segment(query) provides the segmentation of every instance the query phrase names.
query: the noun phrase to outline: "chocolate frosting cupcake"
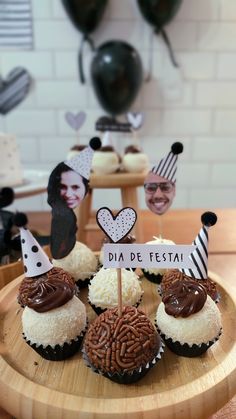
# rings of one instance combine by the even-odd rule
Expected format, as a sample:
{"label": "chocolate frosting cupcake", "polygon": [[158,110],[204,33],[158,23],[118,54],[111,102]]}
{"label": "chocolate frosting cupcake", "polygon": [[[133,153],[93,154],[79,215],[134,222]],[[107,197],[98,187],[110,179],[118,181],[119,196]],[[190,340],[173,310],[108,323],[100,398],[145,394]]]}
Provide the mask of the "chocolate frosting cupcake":
{"label": "chocolate frosting cupcake", "polygon": [[18,301],[21,306],[27,306],[38,312],[45,312],[61,306],[63,305],[71,299],[75,293],[75,287],[73,277],[63,269],[54,267],[49,271],[44,274],[37,277],[31,278],[28,277],[24,278],[19,288]]}
{"label": "chocolate frosting cupcake", "polygon": [[183,317],[185,318],[191,315],[200,311],[204,305],[207,298],[207,294],[205,289],[199,284],[195,282],[188,282],[176,281],[166,292],[162,300],[165,306],[166,313],[172,316],[177,317]]}
{"label": "chocolate frosting cupcake", "polygon": [[197,283],[196,282],[202,286],[203,286],[207,293],[214,301],[218,301],[219,297],[219,294],[216,287],[216,283],[209,278],[205,279],[195,279],[191,278],[177,269],[171,269],[166,271],[166,272],[163,276],[160,289],[162,295],[164,296],[166,292],[173,283],[180,281],[187,282],[191,281],[195,283]]}

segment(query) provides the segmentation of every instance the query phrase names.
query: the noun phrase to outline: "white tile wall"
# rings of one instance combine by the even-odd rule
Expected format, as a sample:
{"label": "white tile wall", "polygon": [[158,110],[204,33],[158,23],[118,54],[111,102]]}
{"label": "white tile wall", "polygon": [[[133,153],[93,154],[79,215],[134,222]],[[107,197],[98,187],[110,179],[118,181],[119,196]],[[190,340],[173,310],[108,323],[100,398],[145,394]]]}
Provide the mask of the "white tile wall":
{"label": "white tile wall", "polygon": [[[175,55],[180,66],[178,70],[172,67],[163,39],[158,35],[153,36],[152,57],[153,61],[151,82],[144,84],[131,110],[144,112],[145,123],[138,135],[140,143],[150,158],[151,164],[155,164],[157,160],[168,152],[172,143],[178,139],[184,143],[184,153],[179,159],[177,190],[174,207],[179,208],[194,208],[232,207],[236,205],[235,189],[236,185],[235,168],[236,162],[236,7],[235,0],[184,0],[175,19],[166,27]],[[25,101],[5,116],[0,116],[0,130],[16,134],[20,147],[22,159],[25,168],[50,169],[64,159],[70,146],[77,142],[85,143],[96,134],[95,123],[98,117],[105,114],[98,102],[92,87],[89,72],[93,54],[87,45],[85,49],[84,65],[87,83],[81,86],[78,77],[77,58],[81,35],[72,25],[65,12],[60,0],[32,0],[34,21],[34,36],[35,46],[33,51],[2,51],[0,55],[0,73],[3,78],[16,66],[21,65],[28,69],[34,80],[31,91]],[[123,39],[133,45],[139,52],[143,62],[144,76],[148,73],[149,67],[151,27],[142,17],[135,0],[109,0],[104,17],[96,31],[92,35],[96,46],[112,39]],[[64,116],[67,110],[76,112],[86,109],[87,119],[77,136],[66,124]],[[94,208],[104,205],[118,208],[121,204],[120,197],[117,191],[111,191],[107,194],[100,190],[94,194]],[[21,210],[48,209],[46,194],[32,198],[17,200],[14,205]],[[131,142],[133,138],[130,134],[121,135],[113,134],[114,144],[122,155],[125,146]],[[140,206],[145,209],[144,193],[140,187]]]}

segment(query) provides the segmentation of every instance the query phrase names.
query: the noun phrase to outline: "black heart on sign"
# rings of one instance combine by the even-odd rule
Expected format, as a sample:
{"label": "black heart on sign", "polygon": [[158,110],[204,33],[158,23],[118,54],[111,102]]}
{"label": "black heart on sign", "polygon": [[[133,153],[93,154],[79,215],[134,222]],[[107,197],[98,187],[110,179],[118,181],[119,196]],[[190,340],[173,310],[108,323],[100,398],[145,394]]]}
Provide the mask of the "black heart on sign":
{"label": "black heart on sign", "polygon": [[132,208],[128,207],[122,209],[114,216],[110,209],[106,207],[103,207],[98,210],[96,215],[97,223],[107,236],[111,239],[113,243],[116,243],[123,239],[132,229],[136,221],[137,217],[136,211]]}
{"label": "black heart on sign", "polygon": [[0,114],[4,115],[17,106],[21,102],[22,102],[28,93],[31,85],[32,79],[28,72],[24,68],[20,67],[17,67],[10,72],[4,81],[0,76]]}

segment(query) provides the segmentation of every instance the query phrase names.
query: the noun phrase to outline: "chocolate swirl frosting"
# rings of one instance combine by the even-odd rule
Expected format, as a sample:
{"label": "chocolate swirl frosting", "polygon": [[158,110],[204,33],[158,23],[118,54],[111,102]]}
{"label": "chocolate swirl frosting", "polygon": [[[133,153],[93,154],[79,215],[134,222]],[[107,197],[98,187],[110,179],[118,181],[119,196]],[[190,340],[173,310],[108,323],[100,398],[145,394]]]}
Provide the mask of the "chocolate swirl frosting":
{"label": "chocolate swirl frosting", "polygon": [[141,366],[144,366],[154,358],[159,351],[161,342],[159,336],[151,322],[142,311],[130,306],[125,306],[122,310],[122,316],[118,317],[118,308],[107,310],[98,317],[91,325],[86,335],[84,348],[88,360],[94,367],[100,369],[104,372],[113,373],[119,373],[133,371]]}
{"label": "chocolate swirl frosting", "polygon": [[205,288],[207,293],[214,301],[217,300],[218,296],[218,292],[216,287],[216,283],[209,278],[205,279],[194,279],[186,275],[177,269],[169,269],[171,270],[167,270],[162,279],[161,286],[161,291],[164,296],[165,293],[173,283],[180,281],[187,282],[191,281],[196,282],[201,285]]}
{"label": "chocolate swirl frosting", "polygon": [[185,282],[178,281],[173,284],[170,287],[166,292],[162,300],[165,306],[166,313],[172,316],[177,317],[188,317],[191,315],[200,311],[204,305],[207,298],[207,292],[200,284],[192,282],[193,281]]}
{"label": "chocolate swirl frosting", "polygon": [[75,295],[75,285],[72,276],[60,268],[52,268],[50,271],[40,276],[32,278],[25,278],[22,282],[19,289],[18,300],[19,304],[23,306],[27,306],[37,312],[45,312],[61,306],[68,302]]}

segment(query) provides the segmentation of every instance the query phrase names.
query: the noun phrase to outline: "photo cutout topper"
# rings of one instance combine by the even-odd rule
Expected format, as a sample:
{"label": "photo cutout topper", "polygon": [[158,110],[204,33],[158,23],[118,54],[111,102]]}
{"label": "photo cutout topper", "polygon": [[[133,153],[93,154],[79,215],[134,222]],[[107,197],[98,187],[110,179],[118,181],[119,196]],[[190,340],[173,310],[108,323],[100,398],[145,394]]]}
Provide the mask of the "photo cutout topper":
{"label": "photo cutout topper", "polygon": [[48,195],[48,203],[52,208],[51,234],[50,243],[52,255],[54,259],[60,259],[67,256],[73,248],[76,242],[77,222],[75,214],[73,210],[80,204],[87,194],[89,187],[89,181],[91,169],[92,158],[95,150],[101,148],[101,141],[97,136],[90,140],[88,148],[87,147],[70,159],[60,163],[55,167],[50,176],[47,189]]}
{"label": "photo cutout topper", "polygon": [[145,201],[148,208],[154,213],[158,215],[163,215],[169,209],[173,202],[175,196],[176,190],[176,179],[177,165],[178,155],[183,152],[183,144],[179,142],[174,142],[176,143],[172,144],[171,151],[164,157],[160,160],[158,164],[154,166],[148,174],[144,181]]}
{"label": "photo cutout topper", "polygon": [[88,184],[90,176],[91,167],[94,151],[101,147],[101,140],[97,137],[93,137],[88,144],[90,145],[70,159],[60,163],[56,167],[52,172],[49,178],[48,191],[48,201],[50,206],[53,202],[54,206],[60,201],[64,202],[68,208],[73,209],[77,207],[85,197],[88,190]]}
{"label": "photo cutout topper", "polygon": [[123,239],[131,231],[135,224],[137,219],[137,215],[136,211],[132,208],[128,207],[121,209],[115,216],[110,209],[106,207],[101,207],[97,212],[96,217],[99,227],[103,230],[106,235],[113,243],[117,243]]}

